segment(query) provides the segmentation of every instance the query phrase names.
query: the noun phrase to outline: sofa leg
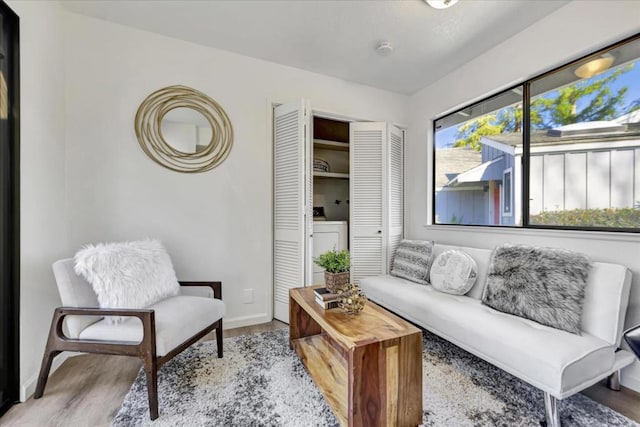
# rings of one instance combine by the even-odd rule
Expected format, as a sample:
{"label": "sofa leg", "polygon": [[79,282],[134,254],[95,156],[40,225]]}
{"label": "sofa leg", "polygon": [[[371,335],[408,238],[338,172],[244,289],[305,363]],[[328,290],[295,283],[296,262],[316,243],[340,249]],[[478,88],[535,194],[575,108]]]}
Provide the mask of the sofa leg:
{"label": "sofa leg", "polygon": [[553,396],[545,392],[544,395],[545,408],[546,422],[546,427],[561,427],[558,408],[558,400]]}
{"label": "sofa leg", "polygon": [[615,391],[619,391],[621,390],[620,381],[620,372],[619,370],[614,372],[609,376],[607,378],[607,387],[612,390]]}

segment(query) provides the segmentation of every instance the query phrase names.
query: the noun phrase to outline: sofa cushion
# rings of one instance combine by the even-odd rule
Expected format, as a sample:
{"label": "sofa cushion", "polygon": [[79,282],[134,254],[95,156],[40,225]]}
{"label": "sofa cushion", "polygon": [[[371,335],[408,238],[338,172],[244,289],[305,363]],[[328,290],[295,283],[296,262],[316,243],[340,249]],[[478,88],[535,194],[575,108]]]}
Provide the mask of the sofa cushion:
{"label": "sofa cushion", "polygon": [[428,330],[475,354],[502,369],[559,398],[569,396],[612,370],[615,347],[600,339],[587,334],[577,335],[546,326],[530,320],[503,313],[486,306],[476,299],[437,292],[430,286],[423,286],[392,276],[378,276],[361,279],[360,286],[371,300],[420,325],[426,326]]}
{"label": "sofa cushion", "polygon": [[402,240],[398,245],[393,259],[391,271],[392,275],[410,280],[417,283],[424,284],[428,284],[428,274],[431,263],[433,250],[433,241],[411,240]]}
{"label": "sofa cushion", "polygon": [[[75,255],[75,271],[86,279],[92,285],[101,308],[142,308],[171,296],[179,295],[180,288],[169,256],[159,240],[146,239],[148,240],[88,245]],[[114,322],[124,320],[117,317],[108,317],[107,321]]]}
{"label": "sofa cushion", "polygon": [[461,250],[449,250],[442,253],[435,258],[430,269],[430,277],[429,281],[433,288],[439,291],[456,295],[464,295],[472,288],[477,278],[477,265],[473,258]]}
{"label": "sofa cushion", "polygon": [[[632,275],[629,269],[622,265],[610,263],[594,262],[588,278],[585,294],[581,323],[581,330],[591,335],[599,338],[617,347],[620,345],[628,302]],[[487,249],[451,245],[436,243],[434,247],[434,256],[450,249],[460,249],[473,257],[478,266],[478,279],[473,287],[466,295],[473,298],[480,299],[483,293],[492,251]]]}
{"label": "sofa cushion", "polygon": [[526,245],[503,244],[495,248],[489,269],[482,302],[494,309],[528,319],[576,334],[580,334],[581,317],[586,285],[591,265],[590,260],[584,255],[563,249],[538,247]]}
{"label": "sofa cushion", "polygon": [[[168,298],[149,307],[155,311],[156,333],[156,351],[158,356],[163,356],[194,335],[223,317],[225,313],[225,305],[222,301],[217,299],[189,296],[178,296]],[[127,318],[122,323],[112,324],[104,320],[91,324],[78,335],[82,339],[105,340],[131,342],[140,342],[143,337],[143,330],[141,321],[136,318]]]}

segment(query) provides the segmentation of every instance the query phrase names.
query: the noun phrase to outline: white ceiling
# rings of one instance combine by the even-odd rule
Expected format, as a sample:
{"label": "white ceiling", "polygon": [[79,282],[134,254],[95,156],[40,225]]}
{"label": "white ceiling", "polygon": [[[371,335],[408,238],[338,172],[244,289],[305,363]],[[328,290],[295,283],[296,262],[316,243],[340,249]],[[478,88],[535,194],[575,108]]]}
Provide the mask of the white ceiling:
{"label": "white ceiling", "polygon": [[[448,10],[435,10],[421,0],[355,1],[326,1],[309,0],[287,1],[258,0],[250,1],[99,0],[67,1],[63,2],[67,10],[196,43],[201,44],[404,94],[411,94],[436,81],[458,67],[566,4],[570,0],[462,0]],[[381,58],[373,48],[383,39],[392,42],[395,49],[391,56]]]}

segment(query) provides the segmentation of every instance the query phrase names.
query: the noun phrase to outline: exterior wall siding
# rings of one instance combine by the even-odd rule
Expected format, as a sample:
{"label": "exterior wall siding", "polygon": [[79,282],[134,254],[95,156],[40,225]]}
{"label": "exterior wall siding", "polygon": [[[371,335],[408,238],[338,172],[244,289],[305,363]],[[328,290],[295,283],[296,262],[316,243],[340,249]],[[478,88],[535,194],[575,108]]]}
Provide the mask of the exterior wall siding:
{"label": "exterior wall siding", "polygon": [[640,203],[640,149],[622,149],[586,152],[532,155],[530,165],[530,212],[534,215],[544,211],[552,211],[582,209],[627,208],[637,207]]}
{"label": "exterior wall siding", "polygon": [[482,155],[482,163],[492,160],[505,154],[504,152],[493,147],[486,145],[483,144],[481,153]]}
{"label": "exterior wall siding", "polygon": [[437,220],[441,223],[481,224],[485,224],[488,219],[489,202],[491,204],[490,193],[479,189],[477,190],[462,191],[454,190],[442,190],[436,193]]}

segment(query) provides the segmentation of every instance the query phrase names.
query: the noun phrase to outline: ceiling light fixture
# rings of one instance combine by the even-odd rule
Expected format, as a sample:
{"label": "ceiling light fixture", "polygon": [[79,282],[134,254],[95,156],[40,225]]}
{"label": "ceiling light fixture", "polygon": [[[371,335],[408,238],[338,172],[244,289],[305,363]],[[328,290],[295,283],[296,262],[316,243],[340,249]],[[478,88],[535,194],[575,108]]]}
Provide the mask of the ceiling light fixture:
{"label": "ceiling light fixture", "polygon": [[591,60],[579,66],[573,73],[578,77],[583,78],[589,78],[601,73],[610,68],[613,63],[615,59],[613,55],[607,53],[597,58]]}
{"label": "ceiling light fixture", "polygon": [[379,56],[388,56],[392,54],[394,48],[393,47],[392,43],[388,41],[383,41],[378,43],[375,49]]}
{"label": "ceiling light fixture", "polygon": [[459,1],[457,0],[425,0],[427,4],[436,9],[444,9],[452,6]]}

